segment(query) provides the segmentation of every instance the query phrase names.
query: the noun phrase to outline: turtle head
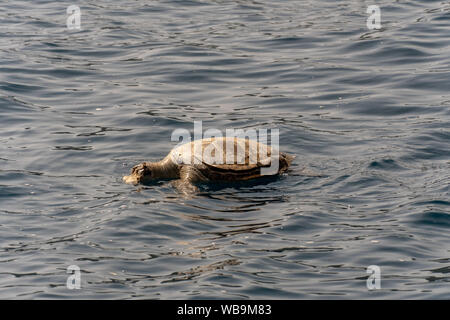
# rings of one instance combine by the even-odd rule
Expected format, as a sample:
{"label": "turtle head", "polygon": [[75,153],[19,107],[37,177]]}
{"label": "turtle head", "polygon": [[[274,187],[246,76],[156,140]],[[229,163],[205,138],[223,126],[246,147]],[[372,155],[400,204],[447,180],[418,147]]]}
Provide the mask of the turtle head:
{"label": "turtle head", "polygon": [[129,176],[125,176],[123,177],[123,181],[128,184],[133,184],[144,183],[152,180],[152,164],[147,162],[143,162],[133,167]]}

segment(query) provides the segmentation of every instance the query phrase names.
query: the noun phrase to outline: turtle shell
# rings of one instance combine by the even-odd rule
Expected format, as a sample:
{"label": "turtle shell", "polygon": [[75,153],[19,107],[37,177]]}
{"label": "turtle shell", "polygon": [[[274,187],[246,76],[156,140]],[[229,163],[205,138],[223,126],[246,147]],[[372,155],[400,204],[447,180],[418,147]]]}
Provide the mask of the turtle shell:
{"label": "turtle shell", "polygon": [[193,141],[174,148],[169,155],[175,164],[182,165],[190,164],[198,167],[202,165],[222,171],[247,171],[262,167],[269,166],[271,162],[272,148],[264,144],[253,140],[234,137],[220,138],[214,137]]}

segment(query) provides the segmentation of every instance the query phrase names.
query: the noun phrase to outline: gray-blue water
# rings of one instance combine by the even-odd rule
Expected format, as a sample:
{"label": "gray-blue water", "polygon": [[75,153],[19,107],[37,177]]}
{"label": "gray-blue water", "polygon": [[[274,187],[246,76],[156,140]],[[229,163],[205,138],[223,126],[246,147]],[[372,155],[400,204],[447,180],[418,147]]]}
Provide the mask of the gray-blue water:
{"label": "gray-blue water", "polygon": [[[4,0],[0,7],[0,298],[115,298],[199,299],[203,298],[272,299],[361,298],[450,299],[450,241],[450,1],[277,1],[263,0],[129,1],[83,0],[70,2]],[[121,179],[138,161],[162,159],[176,144],[169,139],[174,129],[193,129],[193,120],[202,120],[204,129],[279,128],[281,150],[298,155],[290,173],[267,183],[235,185],[206,189],[196,198],[184,198],[165,182],[138,187],[123,184]],[[368,30],[366,8],[373,3],[381,7],[381,30]],[[72,3],[81,7],[81,30],[66,29],[67,9]],[[69,290],[66,286],[68,265],[81,267],[81,289]],[[367,266],[381,267],[381,289],[367,290]],[[310,177],[297,174],[304,167],[323,176]]]}

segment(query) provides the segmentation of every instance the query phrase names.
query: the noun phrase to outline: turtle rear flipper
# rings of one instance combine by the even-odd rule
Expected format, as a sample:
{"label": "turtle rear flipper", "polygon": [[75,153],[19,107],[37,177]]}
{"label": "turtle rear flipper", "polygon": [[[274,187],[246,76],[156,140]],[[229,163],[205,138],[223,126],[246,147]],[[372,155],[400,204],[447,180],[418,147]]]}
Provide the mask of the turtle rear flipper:
{"label": "turtle rear flipper", "polygon": [[281,153],[284,157],[287,163],[287,166],[290,166],[292,162],[296,157],[295,155],[285,154],[286,153]]}

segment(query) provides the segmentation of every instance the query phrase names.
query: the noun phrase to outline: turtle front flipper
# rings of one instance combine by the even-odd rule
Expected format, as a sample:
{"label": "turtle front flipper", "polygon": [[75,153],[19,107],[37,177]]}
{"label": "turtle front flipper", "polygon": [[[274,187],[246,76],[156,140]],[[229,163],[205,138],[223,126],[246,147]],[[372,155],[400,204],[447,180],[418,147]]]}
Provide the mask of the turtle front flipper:
{"label": "turtle front flipper", "polygon": [[183,165],[180,170],[180,179],[173,181],[172,184],[177,190],[185,195],[191,195],[199,192],[199,188],[193,184],[199,182],[205,182],[209,180],[196,168],[190,165]]}

